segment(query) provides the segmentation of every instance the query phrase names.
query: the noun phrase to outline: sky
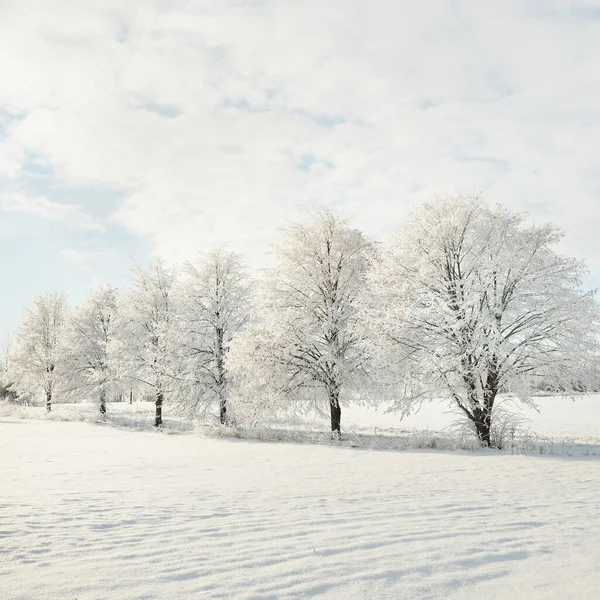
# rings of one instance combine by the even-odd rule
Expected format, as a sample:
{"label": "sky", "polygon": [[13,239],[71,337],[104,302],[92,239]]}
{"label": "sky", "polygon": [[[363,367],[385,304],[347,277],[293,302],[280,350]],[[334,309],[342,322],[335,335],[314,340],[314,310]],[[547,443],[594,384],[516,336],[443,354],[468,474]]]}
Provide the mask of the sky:
{"label": "sky", "polygon": [[532,223],[555,222],[567,232],[561,250],[586,261],[590,270],[585,286],[600,287],[600,0],[301,0],[0,0],[0,280],[0,336],[14,328],[34,295],[50,288],[65,290],[76,304],[98,283],[125,285],[132,260],[143,263],[156,253],[170,260],[192,259],[197,252],[225,243],[259,267],[287,221],[301,219],[308,207],[318,202],[339,212],[370,236],[383,238],[419,203],[441,194],[482,191],[490,202],[529,212]]}

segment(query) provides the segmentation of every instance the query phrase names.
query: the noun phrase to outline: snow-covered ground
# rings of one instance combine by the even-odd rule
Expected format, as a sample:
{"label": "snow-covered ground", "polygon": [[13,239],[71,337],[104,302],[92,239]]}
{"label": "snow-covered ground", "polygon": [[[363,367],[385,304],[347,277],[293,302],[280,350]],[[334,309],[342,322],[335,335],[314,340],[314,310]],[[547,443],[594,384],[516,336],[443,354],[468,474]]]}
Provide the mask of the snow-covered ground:
{"label": "snow-covered ground", "polygon": [[451,452],[429,451],[383,452],[314,445],[279,444],[130,430],[82,422],[20,420],[0,417],[0,596],[3,600],[194,599],[221,598],[275,600],[290,598],[400,599],[451,599],[596,600],[600,586],[600,460],[593,458],[522,456],[490,452]]}
{"label": "snow-covered ground", "polygon": [[[527,409],[504,398],[495,419],[502,433],[494,438],[505,452],[513,454],[542,454],[568,456],[600,456],[600,396],[589,396],[576,399],[544,397],[537,399],[539,410]],[[432,449],[447,450],[475,450],[479,448],[474,432],[466,426],[464,417],[449,409],[447,402],[424,404],[419,412],[404,419],[382,407],[376,408],[355,406],[345,407],[342,412],[342,440],[336,445],[381,450]],[[217,426],[217,415],[206,415],[201,419],[191,420],[172,410],[167,403],[163,411],[163,431],[191,434],[195,432],[210,437],[234,437],[259,440],[331,445],[328,416],[323,415],[306,416],[268,422],[243,423],[231,429]],[[47,413],[43,406],[21,406],[0,401],[0,417],[57,421],[105,422],[114,426],[147,431],[154,431],[154,404],[150,402],[109,403],[107,416],[101,418],[96,402],[80,402],[72,404],[54,404],[51,413]],[[510,410],[506,420],[506,407]]]}
{"label": "snow-covered ground", "polygon": [[[571,438],[583,441],[600,441],[600,396],[582,396],[574,399],[563,397],[542,397],[535,399],[538,410],[526,407],[520,403],[514,402],[505,405],[510,412],[519,414],[521,427],[532,431],[541,436],[551,437],[556,439]],[[450,405],[446,402],[424,403],[416,414],[403,419],[397,414],[387,412],[383,409],[353,407],[346,410],[344,416],[346,427],[350,429],[366,427],[394,428],[408,430],[423,430],[427,429],[439,431],[451,426],[458,418],[456,410],[452,411]]]}
{"label": "snow-covered ground", "polygon": [[[506,404],[511,413],[518,415],[518,422],[521,430],[558,441],[565,439],[600,444],[600,395],[579,397],[574,400],[566,397],[542,397],[535,399],[538,410],[531,409],[517,402]],[[419,411],[408,417],[403,418],[397,413],[390,412],[384,407],[377,408],[356,406],[344,407],[342,411],[342,429],[347,432],[368,432],[374,434],[392,431],[415,432],[431,431],[442,432],[452,428],[458,419],[465,420],[447,403],[442,401],[423,403]],[[54,404],[52,413],[47,414],[43,406],[23,407],[0,402],[0,416],[15,416],[23,418],[58,420],[95,420],[99,417],[97,405],[92,403]],[[150,402],[118,403],[108,404],[109,417],[115,424],[129,426],[152,426],[154,419],[154,404]],[[195,424],[171,412],[168,404],[164,407],[165,425],[169,428],[184,431],[194,430]],[[313,418],[306,417],[296,422],[316,431],[326,431],[328,427],[327,419],[317,416]]]}

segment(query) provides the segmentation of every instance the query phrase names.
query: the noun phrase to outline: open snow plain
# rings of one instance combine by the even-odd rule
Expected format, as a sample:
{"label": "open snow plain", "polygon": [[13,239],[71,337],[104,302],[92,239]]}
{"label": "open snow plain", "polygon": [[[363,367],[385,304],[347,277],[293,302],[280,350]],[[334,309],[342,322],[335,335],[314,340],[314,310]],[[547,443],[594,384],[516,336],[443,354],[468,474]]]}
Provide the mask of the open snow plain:
{"label": "open snow plain", "polygon": [[[600,595],[600,458],[588,457],[513,455],[507,453],[422,451],[388,452],[319,445],[282,444],[124,429],[93,423],[25,420],[0,418],[0,599],[5,600],[58,600],[223,598],[272,600],[291,598],[396,599],[459,599],[596,600]],[[591,435],[598,424],[595,402],[590,399],[589,408],[555,418],[555,424],[580,439]],[[546,416],[547,434],[552,434],[552,416]]]}

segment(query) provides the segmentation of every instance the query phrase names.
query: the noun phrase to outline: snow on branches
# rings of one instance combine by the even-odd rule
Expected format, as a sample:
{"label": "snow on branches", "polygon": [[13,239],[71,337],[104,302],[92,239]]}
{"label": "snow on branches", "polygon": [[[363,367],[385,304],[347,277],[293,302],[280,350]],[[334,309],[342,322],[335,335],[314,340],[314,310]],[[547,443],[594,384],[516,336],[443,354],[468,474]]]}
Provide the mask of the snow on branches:
{"label": "snow on branches", "polygon": [[48,292],[35,298],[32,308],[26,309],[23,321],[16,333],[15,342],[15,351],[10,360],[10,378],[13,382],[12,387],[19,395],[36,395],[39,391],[44,393],[47,412],[51,411],[52,403],[60,382],[60,363],[64,355],[64,337],[67,314],[66,296],[62,293]]}
{"label": "snow on branches", "polygon": [[316,209],[308,222],[291,224],[275,254],[275,265],[253,286],[240,256],[221,249],[204,255],[179,270],[155,259],[147,268],[134,268],[131,289],[117,295],[113,288],[102,288],[68,316],[64,295],[51,293],[38,297],[19,328],[3,374],[13,391],[23,395],[44,394],[49,411],[56,391],[94,395],[103,413],[110,393],[125,385],[150,391],[155,403],[155,425],[161,426],[164,397],[191,417],[202,417],[216,408],[221,425],[236,419],[274,419],[299,412],[327,412],[335,436],[341,432],[341,406],[349,401],[371,403],[389,397],[395,409],[407,415],[423,401],[444,397],[463,415],[483,446],[494,445],[494,415],[498,414],[499,395],[533,405],[533,396],[541,390],[562,395],[597,392],[600,387],[599,314],[594,294],[583,290],[584,264],[557,252],[563,233],[552,225],[530,226],[525,215],[488,205],[481,197],[448,197],[424,205],[398,229],[390,243],[377,247],[329,210]]}
{"label": "snow on branches", "polygon": [[424,206],[397,233],[390,246],[382,254],[370,276],[372,310],[368,314],[374,335],[373,346],[386,373],[396,373],[396,379],[388,381],[395,386],[396,408],[408,413],[416,402],[442,395],[452,400],[473,425],[482,444],[489,445],[494,403],[499,392],[514,394],[524,402],[531,403],[532,394],[542,384],[559,393],[585,391],[596,384],[595,374],[589,366],[598,362],[598,311],[593,295],[582,291],[581,282],[584,267],[579,261],[559,255],[555,249],[563,234],[551,225],[527,226],[524,215],[512,213],[500,206],[491,209],[480,197],[444,198]]}
{"label": "snow on branches", "polygon": [[97,397],[100,414],[106,414],[107,399],[110,393],[118,391],[118,385],[116,345],[118,328],[117,291],[114,287],[106,286],[91,293],[85,303],[73,312],[67,328],[67,342],[64,354],[64,375],[68,382],[68,390],[71,396],[86,394]]}
{"label": "snow on branches", "polygon": [[225,359],[233,339],[247,321],[250,308],[250,287],[245,267],[240,256],[221,249],[200,256],[197,262],[184,264],[184,278],[179,288],[180,306],[178,343],[182,366],[182,385],[179,392],[178,402],[189,415],[203,413],[216,404],[218,408],[220,424],[229,423],[227,401],[231,382]]}
{"label": "snow on branches", "polygon": [[263,283],[259,314],[255,323],[245,331],[232,351],[230,365],[241,380],[240,398],[271,415],[287,408],[321,408],[324,402],[329,408],[332,431],[339,434],[341,421],[341,404],[344,394],[352,393],[365,374],[368,361],[362,329],[358,320],[358,301],[363,289],[371,245],[359,231],[351,228],[327,210],[315,211],[308,225],[293,224],[286,230],[283,244],[276,250],[277,266],[269,271]]}
{"label": "snow on branches", "polygon": [[119,367],[123,376],[150,389],[155,399],[155,425],[159,428],[162,424],[162,408],[165,394],[176,389],[178,382],[178,373],[180,366],[177,354],[174,350],[174,332],[177,310],[175,292],[177,269],[165,265],[163,261],[156,259],[145,269],[135,266],[133,274],[133,288],[123,296],[122,308],[123,327],[120,334]]}

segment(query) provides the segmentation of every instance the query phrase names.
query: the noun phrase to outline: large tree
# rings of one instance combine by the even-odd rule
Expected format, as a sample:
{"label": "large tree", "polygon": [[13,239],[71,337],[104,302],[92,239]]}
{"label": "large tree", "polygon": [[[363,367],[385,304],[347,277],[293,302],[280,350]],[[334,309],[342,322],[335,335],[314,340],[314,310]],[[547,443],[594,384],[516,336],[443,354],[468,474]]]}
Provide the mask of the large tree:
{"label": "large tree", "polygon": [[115,349],[116,333],[118,329],[117,314],[117,294],[115,289],[109,286],[105,286],[91,293],[86,302],[74,311],[69,321],[65,354],[65,375],[68,380],[69,393],[85,393],[97,397],[100,414],[106,414],[107,399],[110,392],[116,390],[117,382],[117,369]]}
{"label": "large tree", "polygon": [[371,273],[372,310],[365,314],[372,326],[375,342],[385,374],[396,373],[397,409],[407,412],[424,399],[445,397],[451,400],[471,423],[482,445],[490,446],[494,410],[498,393],[512,394],[529,405],[541,381],[558,394],[592,389],[597,358],[598,313],[593,294],[582,290],[583,264],[558,253],[555,249],[563,234],[552,225],[532,226],[527,224],[525,215],[512,213],[500,206],[491,208],[480,197],[454,197],[426,204],[399,230]]}
{"label": "large tree", "polygon": [[120,373],[134,382],[151,390],[155,401],[155,427],[162,427],[162,411],[165,394],[174,387],[177,377],[177,356],[174,352],[174,339],[173,332],[177,315],[177,306],[174,294],[176,282],[176,268],[168,267],[162,260],[156,259],[144,269],[138,266],[134,267],[132,289],[123,295],[121,307],[123,325],[119,334],[120,340]]}
{"label": "large tree", "polygon": [[66,297],[63,293],[49,292],[35,297],[32,308],[26,309],[23,320],[16,333],[14,343],[15,351],[9,363],[12,388],[20,395],[35,395],[41,391],[45,396],[46,411],[51,412],[53,398],[58,386],[60,375],[59,365],[64,353],[64,336],[67,313]]}
{"label": "large tree", "polygon": [[357,311],[358,298],[363,288],[371,245],[359,231],[348,227],[346,223],[327,210],[314,211],[309,224],[295,224],[286,229],[284,243],[275,250],[277,265],[268,271],[264,284],[258,321],[249,327],[232,349],[231,365],[242,381],[241,398],[262,404],[269,404],[269,410],[292,406],[307,408],[328,406],[332,431],[339,436],[341,425],[341,406],[343,398],[355,390],[355,385],[365,373],[368,359]]}
{"label": "large tree", "polygon": [[230,384],[230,378],[225,361],[232,340],[247,320],[249,309],[249,286],[245,268],[239,255],[220,249],[200,256],[196,263],[186,263],[184,267],[184,279],[180,287],[181,304],[179,340],[184,382],[179,394],[180,401],[189,412],[196,413],[217,403],[220,424],[228,424],[227,401]]}

